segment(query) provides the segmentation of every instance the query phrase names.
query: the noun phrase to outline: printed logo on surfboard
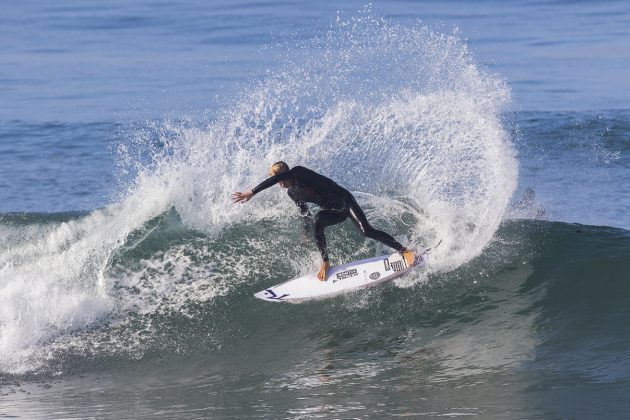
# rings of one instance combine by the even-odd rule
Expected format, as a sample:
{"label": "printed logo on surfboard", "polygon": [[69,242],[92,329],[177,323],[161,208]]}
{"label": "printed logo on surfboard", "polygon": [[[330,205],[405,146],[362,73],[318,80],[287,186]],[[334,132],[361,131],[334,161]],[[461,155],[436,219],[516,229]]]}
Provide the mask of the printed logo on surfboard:
{"label": "printed logo on surfboard", "polygon": [[345,271],[337,273],[336,274],[336,279],[332,282],[335,283],[338,281],[359,275],[357,269],[352,269]]}
{"label": "printed logo on surfboard", "polygon": [[397,255],[394,255],[384,260],[383,259],[384,263],[385,271],[387,271],[392,270],[396,272],[401,271],[407,268],[408,268],[406,262],[402,258]]}
{"label": "printed logo on surfboard", "polygon": [[391,262],[391,266],[393,270],[397,272],[398,271],[405,270],[403,269],[407,268],[405,262],[401,260],[399,261],[397,261]]}
{"label": "printed logo on surfboard", "polygon": [[280,296],[279,296],[271,289],[266,289],[265,292],[267,294],[266,298],[272,300],[281,300],[286,297],[290,295],[286,293]]}

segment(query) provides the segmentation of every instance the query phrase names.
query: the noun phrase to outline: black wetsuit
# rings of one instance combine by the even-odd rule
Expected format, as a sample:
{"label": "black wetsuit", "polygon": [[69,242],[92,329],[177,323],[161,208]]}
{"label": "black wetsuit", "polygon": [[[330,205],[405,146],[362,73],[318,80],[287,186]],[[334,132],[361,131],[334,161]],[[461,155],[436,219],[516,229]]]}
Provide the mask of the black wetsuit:
{"label": "black wetsuit", "polygon": [[261,183],[251,191],[255,194],[282,181],[293,181],[287,193],[300,209],[301,214],[307,216],[309,212],[306,203],[315,203],[322,209],[314,218],[313,231],[315,239],[323,260],[328,261],[327,247],[324,232],[325,227],[337,224],[349,218],[366,237],[376,240],[400,252],[406,249],[390,235],[371,226],[362,210],[353,195],[330,179],[304,167],[297,166],[287,171],[271,177]]}

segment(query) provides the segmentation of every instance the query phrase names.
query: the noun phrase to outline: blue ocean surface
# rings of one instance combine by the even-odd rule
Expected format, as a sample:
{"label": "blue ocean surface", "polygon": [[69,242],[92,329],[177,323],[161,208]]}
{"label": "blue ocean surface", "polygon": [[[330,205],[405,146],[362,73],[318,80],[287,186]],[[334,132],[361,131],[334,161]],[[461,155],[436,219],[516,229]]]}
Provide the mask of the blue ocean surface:
{"label": "blue ocean surface", "polygon": [[[0,16],[0,418],[428,418],[465,416],[483,418],[625,418],[630,410],[630,343],[627,331],[630,301],[630,4],[626,1],[389,1],[385,2],[227,1],[29,1],[6,3]],[[253,298],[255,292],[318,268],[320,255],[311,239],[303,237],[299,213],[279,188],[268,189],[243,206],[231,203],[231,192],[249,190],[265,178],[269,165],[278,160],[315,169],[352,191],[373,224],[413,249],[434,246],[427,267],[379,288],[303,305],[270,304]],[[326,229],[332,264],[388,253],[388,248],[361,236],[350,222]]]}

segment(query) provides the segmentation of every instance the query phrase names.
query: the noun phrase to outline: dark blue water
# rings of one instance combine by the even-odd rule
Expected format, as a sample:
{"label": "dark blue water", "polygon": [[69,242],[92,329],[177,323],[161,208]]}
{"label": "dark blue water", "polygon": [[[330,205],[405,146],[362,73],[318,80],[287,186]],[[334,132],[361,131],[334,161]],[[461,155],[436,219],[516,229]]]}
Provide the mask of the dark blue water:
{"label": "dark blue water", "polygon": [[[72,121],[102,121],[203,112],[221,105],[214,97],[230,96],[244,81],[262,76],[275,67],[278,49],[270,46],[320,36],[328,30],[338,14],[349,17],[366,4],[358,1],[345,2],[343,7],[323,2],[220,2],[188,1],[175,4],[160,1],[124,2],[67,1],[61,5],[54,2],[28,1],[8,6],[0,19],[2,62],[0,84],[2,95],[0,114],[3,120]],[[630,56],[627,46],[630,35],[629,4],[623,1],[579,2],[549,2],[521,1],[506,3],[485,0],[471,7],[466,1],[428,2],[395,1],[372,4],[372,11],[406,25],[420,21],[449,33],[456,28],[481,62],[506,78],[513,89],[516,109],[576,111],[627,108],[627,66]]]}
{"label": "dark blue water", "polygon": [[[630,355],[627,338],[630,207],[630,3],[623,1],[411,2],[289,2],[33,1],[6,3],[0,16],[0,417],[128,418],[137,417],[229,418],[357,418],[474,416],[481,418],[624,418],[630,409]],[[265,176],[269,164],[280,159],[318,169],[354,191],[371,220],[409,246],[422,247],[444,240],[426,271],[366,293],[296,307],[255,302],[252,293],[318,266],[317,250],[294,227],[300,222],[286,198],[271,190],[242,207],[230,204],[230,192],[251,187]],[[333,263],[387,252],[346,224],[327,230]]]}

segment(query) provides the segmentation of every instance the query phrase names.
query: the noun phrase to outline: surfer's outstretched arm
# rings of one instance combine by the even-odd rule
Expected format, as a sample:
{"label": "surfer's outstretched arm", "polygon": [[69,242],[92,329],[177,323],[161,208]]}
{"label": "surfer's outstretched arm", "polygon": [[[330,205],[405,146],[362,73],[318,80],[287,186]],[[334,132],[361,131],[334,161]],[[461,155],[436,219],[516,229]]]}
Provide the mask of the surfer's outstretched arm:
{"label": "surfer's outstretched arm", "polygon": [[252,193],[256,194],[282,181],[291,181],[299,177],[303,172],[303,168],[298,166],[275,175],[271,176],[252,189]]}
{"label": "surfer's outstretched arm", "polygon": [[289,181],[298,178],[305,168],[300,167],[296,167],[284,172],[271,176],[249,191],[245,192],[236,192],[231,196],[234,203],[244,203],[250,200],[255,195],[261,191],[266,189],[278,183],[283,186],[282,181]]}

